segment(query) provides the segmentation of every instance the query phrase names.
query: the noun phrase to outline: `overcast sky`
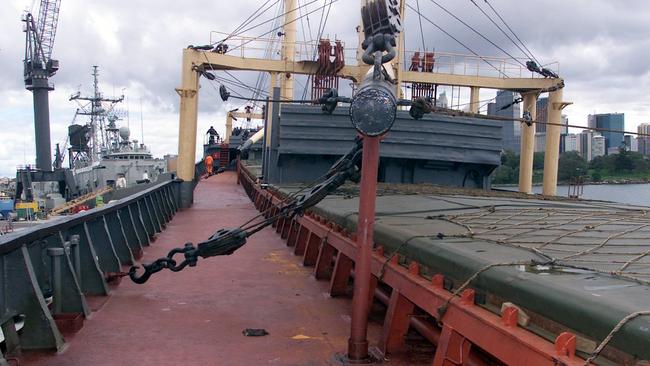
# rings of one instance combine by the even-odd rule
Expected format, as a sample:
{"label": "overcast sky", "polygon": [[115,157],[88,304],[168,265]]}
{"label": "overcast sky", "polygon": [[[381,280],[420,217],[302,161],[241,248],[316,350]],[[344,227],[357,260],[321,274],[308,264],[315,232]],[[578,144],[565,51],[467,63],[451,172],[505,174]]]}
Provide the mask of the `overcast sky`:
{"label": "overcast sky", "polygon": [[[130,126],[133,136],[140,139],[140,110],[144,127],[144,140],[156,156],[177,152],[178,98],[174,90],[180,83],[181,50],[188,45],[209,43],[211,31],[231,32],[262,4],[265,0],[212,1],[132,0],[128,1],[62,0],[54,57],[60,61],[60,70],[51,80],[57,89],[50,93],[52,144],[62,143],[77,106],[67,98],[75,92],[90,93],[92,85],[92,65],[100,65],[100,86],[106,95],[126,94],[127,102],[120,107],[131,112],[121,123]],[[563,99],[575,103],[564,111],[572,124],[586,125],[588,113],[625,112],[627,130],[635,130],[637,124],[650,121],[650,4],[645,0],[540,0],[534,1],[490,0],[493,5],[537,58],[543,63],[559,62],[560,75],[567,81]],[[34,163],[32,95],[23,86],[24,35],[20,19],[24,11],[32,7],[33,0],[3,0],[0,22],[0,176],[14,176],[17,165]],[[419,0],[421,11],[426,17],[447,30],[479,54],[498,57],[508,57],[435,6],[430,0]],[[436,0],[513,55],[519,57],[524,55],[468,0]],[[333,6],[323,35],[344,40],[347,47],[356,47],[357,0],[337,0]],[[218,98],[213,86],[203,79],[200,98],[199,145],[209,125],[224,130],[225,111],[240,106],[236,103],[223,104]],[[456,52],[468,54],[467,50],[422,19],[425,46],[438,52]],[[306,8],[314,12],[298,26],[300,40],[314,38],[319,23],[323,1],[299,0],[301,4],[314,2]],[[406,11],[407,49],[422,48],[418,17],[415,13]],[[271,29],[270,23],[250,31],[248,35],[257,36]],[[253,85],[257,75],[241,72],[237,77]],[[273,17],[277,7],[273,7],[251,25]],[[493,98],[495,91],[482,90],[481,99]],[[470,92],[462,90],[460,103],[466,103]],[[476,0],[477,4],[484,6],[484,0]],[[408,0],[408,4],[417,5],[415,0]],[[295,89],[303,90],[299,81]],[[346,58],[355,57],[349,51]]]}

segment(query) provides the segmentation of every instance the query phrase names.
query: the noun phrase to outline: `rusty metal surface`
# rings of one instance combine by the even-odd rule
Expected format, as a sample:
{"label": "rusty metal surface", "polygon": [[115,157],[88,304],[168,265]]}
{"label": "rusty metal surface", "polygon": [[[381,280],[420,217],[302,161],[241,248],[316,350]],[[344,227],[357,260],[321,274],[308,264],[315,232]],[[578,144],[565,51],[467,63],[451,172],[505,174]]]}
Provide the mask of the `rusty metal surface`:
{"label": "rusty metal surface", "polygon": [[[497,316],[489,311],[475,305],[475,290],[467,288],[458,299],[443,287],[446,280],[441,273],[428,280],[420,276],[420,265],[412,261],[407,269],[399,264],[395,256],[384,257],[383,247],[377,247],[372,256],[372,272],[374,276],[370,281],[371,295],[382,285],[393,289],[394,306],[389,305],[384,320],[384,326],[378,349],[394,352],[395,348],[403,349],[409,344],[399,335],[404,333],[408,309],[395,309],[396,303],[407,304],[409,300],[420,309],[421,313],[416,315],[431,324],[440,324],[440,336],[429,337],[437,331],[427,330],[425,337],[437,343],[434,365],[455,365],[466,364],[464,360],[477,360],[477,355],[487,351],[491,356],[479,356],[478,360],[499,359],[503,364],[524,365],[583,365],[583,361],[575,356],[575,336],[566,332],[554,344]],[[358,255],[356,237],[342,227],[322,217],[309,213],[305,216],[279,222],[276,229],[278,233],[285,233],[285,227],[289,225],[287,246],[295,246],[294,254],[303,255],[303,263],[307,262],[307,254],[311,245],[319,246],[319,255],[314,271],[318,274],[323,268],[323,260],[330,265],[333,258],[332,251],[324,248],[331,247],[338,251],[330,277],[330,293],[334,296],[339,293],[341,285],[353,276],[351,264]],[[270,216],[282,200],[276,194],[255,185],[249,173],[242,169],[242,184],[258,209]],[[447,316],[437,311],[443,306],[447,308]],[[314,240],[314,235],[321,240]]]}
{"label": "rusty metal surface", "polygon": [[[164,272],[143,286],[124,281],[113,291],[109,301],[86,322],[84,328],[68,341],[68,348],[60,354],[29,353],[23,360],[26,365],[171,365],[324,365],[337,352],[345,352],[350,324],[350,298],[330,298],[326,283],[314,281],[311,268],[303,267],[287,249],[284,241],[270,227],[250,239],[249,243],[231,256],[213,258],[190,270],[178,273]],[[242,189],[236,185],[235,173],[228,172],[202,181],[196,188],[194,206],[175,215],[153,245],[145,248],[143,262],[158,257],[187,240],[200,240],[212,234],[215,228],[237,225],[258,213]],[[263,328],[271,334],[263,337],[244,337],[241,332],[246,328]],[[431,364],[432,358],[418,361],[408,357],[407,361],[393,360],[390,364]],[[380,326],[375,323],[368,329],[371,340],[379,339]]]}

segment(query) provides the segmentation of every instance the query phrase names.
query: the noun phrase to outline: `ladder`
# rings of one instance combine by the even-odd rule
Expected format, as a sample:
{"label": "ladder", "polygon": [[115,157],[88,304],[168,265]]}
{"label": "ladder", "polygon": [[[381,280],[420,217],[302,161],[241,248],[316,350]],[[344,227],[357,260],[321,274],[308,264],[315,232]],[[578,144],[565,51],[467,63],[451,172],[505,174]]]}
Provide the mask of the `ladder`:
{"label": "ladder", "polygon": [[50,216],[56,216],[64,212],[69,210],[78,205],[83,203],[94,199],[98,196],[102,195],[111,191],[113,189],[110,187],[104,187],[98,190],[79,197],[67,202],[63,205],[57,207],[51,210],[49,213]]}
{"label": "ladder", "polygon": [[219,168],[227,168],[230,162],[229,155],[229,144],[225,143],[220,144],[219,159]]}

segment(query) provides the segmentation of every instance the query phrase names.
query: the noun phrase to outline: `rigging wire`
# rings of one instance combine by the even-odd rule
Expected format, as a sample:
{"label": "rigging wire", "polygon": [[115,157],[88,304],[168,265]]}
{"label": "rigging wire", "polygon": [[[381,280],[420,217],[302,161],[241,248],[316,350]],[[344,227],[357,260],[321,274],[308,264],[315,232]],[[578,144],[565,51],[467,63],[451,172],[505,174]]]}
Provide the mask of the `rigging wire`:
{"label": "rigging wire", "polygon": [[481,56],[468,46],[441,27],[435,23],[430,19],[418,11],[409,4],[406,4],[408,8],[409,8],[415,12],[420,16],[446,35],[454,40],[474,55],[479,58],[485,62],[506,78],[509,78],[509,76],[505,74],[502,70],[497,67],[492,63],[485,58]]}
{"label": "rigging wire", "polygon": [[307,14],[306,19],[307,25],[309,33],[310,41],[312,42],[314,41],[313,37],[313,33],[311,27],[310,19],[308,15]]}
{"label": "rigging wire", "polygon": [[[272,18],[240,31],[237,35],[241,35],[252,30],[260,27],[265,24],[272,22],[280,18],[283,18],[290,13],[296,12],[300,10],[298,9],[304,8],[318,1],[319,0],[311,0],[310,2],[297,7],[295,9],[289,10],[273,18]],[[253,39],[258,39],[271,32],[267,32],[259,36]],[[233,50],[238,48],[248,43],[249,42],[245,42],[244,44],[234,47]],[[293,21],[297,21],[298,19],[302,19],[302,16],[299,16]],[[272,32],[281,28],[283,28],[279,27],[270,31]],[[294,23],[292,22],[286,24]]]}
{"label": "rigging wire", "polygon": [[509,122],[516,121],[528,124],[529,123],[541,124],[545,125],[565,127],[574,128],[599,132],[611,132],[650,137],[650,134],[630,131],[584,126],[545,121],[537,120],[532,121],[516,117],[506,117],[502,116],[473,113],[460,111],[448,108],[434,107],[431,112],[439,113],[455,117],[471,117],[489,120]]}
{"label": "rigging wire", "polygon": [[301,5],[301,1],[299,0],[297,0],[299,8],[300,9],[299,12],[302,34],[303,42],[306,43],[307,43],[307,37],[306,33],[305,28],[302,10],[300,7]]}
{"label": "rigging wire", "polygon": [[[325,9],[323,6],[323,10],[321,14],[321,21],[319,25],[319,29],[317,35],[317,39],[319,43],[322,38],[323,34],[328,20],[331,8],[332,3],[330,3],[323,22],[323,14],[325,13]],[[308,87],[313,76],[309,75],[307,78],[303,92],[302,99],[306,99]],[[312,57],[312,61],[315,61],[317,55],[318,47],[317,45],[313,52]],[[328,1],[324,0],[324,4]]]}
{"label": "rigging wire", "polygon": [[516,32],[515,33],[512,29],[499,13],[490,3],[488,0],[484,0],[484,1],[492,10],[497,16],[506,26],[515,37],[522,45],[528,52],[538,65],[542,65],[541,63],[528,48],[525,44],[519,37]]}
{"label": "rigging wire", "polygon": [[518,43],[514,41],[510,35],[506,32],[504,30],[490,15],[486,13],[484,9],[479,6],[475,1],[476,0],[470,0],[481,13],[486,16],[489,21],[496,27],[504,35],[523,53],[525,57],[531,60],[532,60],[532,57],[525,51],[522,48]]}
{"label": "rigging wire", "polygon": [[261,89],[257,89],[250,86],[243,82],[238,78],[230,72],[228,70],[224,70],[226,74],[233,78],[234,80],[252,91],[257,93],[260,94],[268,94],[267,92]]}
{"label": "rigging wire", "polygon": [[[252,92],[254,93],[259,92],[250,86],[245,84],[218,76],[215,76],[215,80],[220,82],[224,84],[226,84],[240,88],[245,90],[248,92]],[[266,96],[265,94],[264,97]]]}
{"label": "rigging wire", "polygon": [[[230,49],[230,51],[232,51],[242,47],[249,43],[265,36],[283,27],[281,26],[259,35]],[[328,5],[324,5],[324,6],[319,7],[305,14],[303,17],[310,14],[311,14],[323,8]],[[284,24],[290,24],[302,18],[302,17],[300,17]],[[330,1],[329,5],[330,5],[340,0],[328,0]],[[305,5],[302,6],[304,6],[308,5],[318,0],[315,0]]]}
{"label": "rigging wire", "polygon": [[525,68],[526,68],[526,65],[512,55],[507,51],[492,41],[480,32],[447,9],[434,0],[428,0],[448,14],[461,23],[485,40],[497,48]]}
{"label": "rigging wire", "polygon": [[221,43],[226,41],[236,35],[241,33],[237,33],[244,27],[248,25],[254,20],[268,11],[268,10],[279,2],[279,0],[275,0],[277,1],[261,13],[257,15],[256,14],[272,0],[268,0],[252,13],[248,17],[227,36],[219,42],[214,43]]}
{"label": "rigging wire", "polygon": [[[258,73],[258,78],[254,87],[261,90],[266,83],[267,78],[269,75],[263,72]],[[266,44],[264,55],[265,59],[271,58],[274,51],[276,45],[276,41],[272,41]],[[283,10],[283,6],[279,5],[276,11],[276,20],[272,23],[271,28],[271,32],[277,25],[279,21],[279,14],[281,14]],[[258,108],[258,102],[253,102],[253,108]],[[259,98],[261,94],[253,94],[254,98]]]}
{"label": "rigging wire", "polygon": [[323,19],[325,11],[325,7],[327,0],[324,0],[324,4],[322,8],[322,11],[320,16],[318,29],[316,34],[319,35],[321,34],[321,31]]}
{"label": "rigging wire", "polygon": [[423,30],[422,21],[422,17],[420,11],[420,9],[419,0],[416,0],[417,12],[418,14],[419,26],[421,38],[423,49],[422,49],[424,53],[426,51],[425,40]]}

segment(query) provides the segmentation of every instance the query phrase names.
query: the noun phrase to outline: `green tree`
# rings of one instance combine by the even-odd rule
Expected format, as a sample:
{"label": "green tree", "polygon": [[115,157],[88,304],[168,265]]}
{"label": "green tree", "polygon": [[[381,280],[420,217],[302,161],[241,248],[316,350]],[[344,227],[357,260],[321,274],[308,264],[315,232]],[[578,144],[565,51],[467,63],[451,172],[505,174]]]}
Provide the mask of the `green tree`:
{"label": "green tree", "polygon": [[536,170],[542,170],[544,167],[544,152],[536,152],[534,153],[533,164],[533,169]]}
{"label": "green tree", "polygon": [[615,155],[608,156],[611,161],[611,170],[617,173],[631,173],[634,168],[634,162],[630,152],[623,148],[620,148],[618,154],[613,154]]}
{"label": "green tree", "polygon": [[519,155],[510,150],[505,150],[501,155],[501,161],[502,165],[508,166],[514,169],[519,167],[520,157]]}
{"label": "green tree", "polygon": [[582,157],[575,151],[569,151],[561,154],[559,159],[558,176],[559,180],[563,181],[567,181],[572,178],[585,175],[587,172],[588,164],[586,160]]}
{"label": "green tree", "polygon": [[589,164],[589,168],[592,169],[600,171],[606,169],[606,157],[604,156],[598,156],[594,158],[593,158]]}
{"label": "green tree", "polygon": [[591,175],[591,179],[595,182],[600,182],[602,179],[602,175],[600,171],[601,170],[594,170],[592,174]]}
{"label": "green tree", "polygon": [[518,179],[518,174],[519,173],[515,174],[515,169],[514,169],[507,165],[503,165],[496,169],[493,180],[493,184],[509,184],[516,183]]}

